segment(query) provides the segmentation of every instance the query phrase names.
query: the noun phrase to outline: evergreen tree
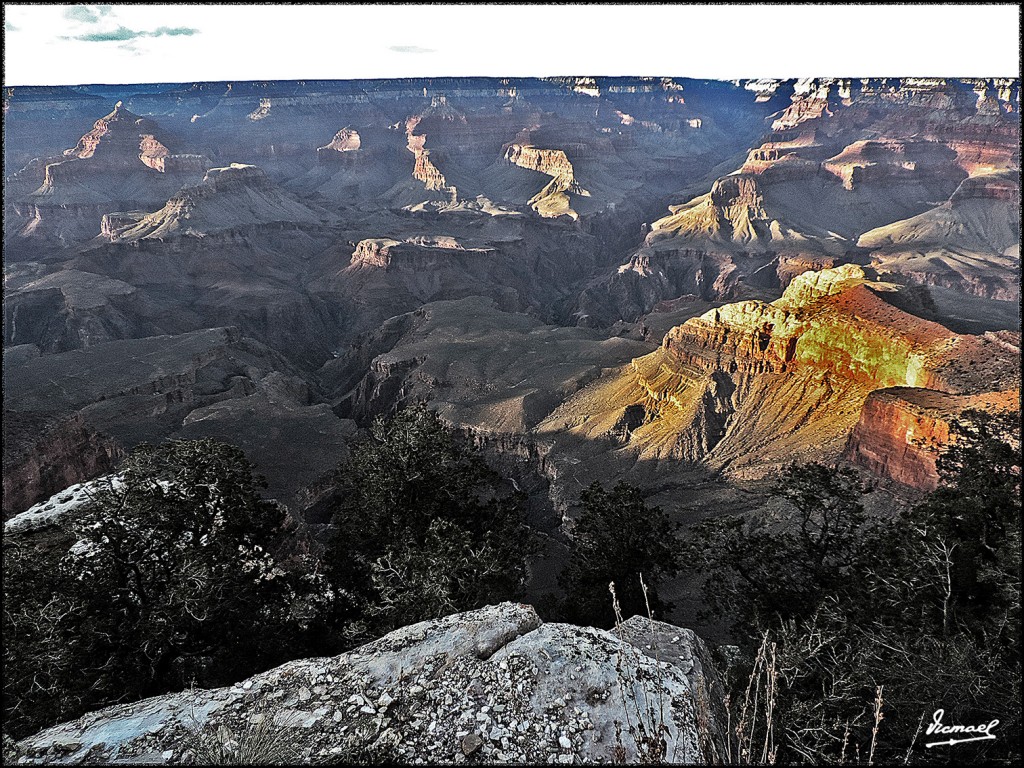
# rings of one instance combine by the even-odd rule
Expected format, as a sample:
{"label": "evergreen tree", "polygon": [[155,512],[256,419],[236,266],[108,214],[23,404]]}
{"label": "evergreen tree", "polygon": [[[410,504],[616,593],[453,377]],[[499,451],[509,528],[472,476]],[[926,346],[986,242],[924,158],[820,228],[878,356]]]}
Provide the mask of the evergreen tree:
{"label": "evergreen tree", "polygon": [[[573,546],[569,562],[561,578],[566,594],[564,614],[575,623],[611,627],[616,621],[608,585],[613,581],[623,616],[646,615],[648,601],[651,611],[661,616],[671,607],[659,597],[658,584],[678,571],[678,555],[675,534],[677,527],[660,507],[648,507],[640,490],[623,482],[608,491],[596,482],[583,491],[580,500],[583,509],[572,530]],[[649,589],[646,598],[641,585],[641,576]]]}
{"label": "evergreen tree", "polygon": [[781,503],[781,509],[770,507],[747,516],[724,516],[695,525],[684,548],[687,567],[704,575],[707,605],[720,616],[729,616],[740,625],[763,628],[781,620],[804,617],[811,614],[824,596],[853,582],[867,555],[866,545],[873,539],[873,524],[869,522],[860,499],[863,491],[855,471],[815,463],[789,466],[771,488],[771,495]]}
{"label": "evergreen tree", "polygon": [[391,421],[375,420],[368,440],[356,447],[342,469],[342,484],[333,518],[336,532],[328,558],[336,584],[356,594],[359,609],[376,633],[406,624],[517,597],[526,581],[527,561],[534,548],[532,534],[523,521],[524,496],[494,470],[431,411],[421,404],[401,410]]}
{"label": "evergreen tree", "polygon": [[284,660],[297,650],[303,625],[331,599],[327,586],[313,574],[284,569],[273,555],[286,517],[281,505],[260,497],[262,483],[240,449],[208,439],[139,446],[112,476],[94,484],[91,500],[67,521],[70,547],[39,547],[17,537],[5,538],[4,564],[5,708],[17,728],[77,715],[84,709],[182,688],[194,682],[200,685],[224,684]]}

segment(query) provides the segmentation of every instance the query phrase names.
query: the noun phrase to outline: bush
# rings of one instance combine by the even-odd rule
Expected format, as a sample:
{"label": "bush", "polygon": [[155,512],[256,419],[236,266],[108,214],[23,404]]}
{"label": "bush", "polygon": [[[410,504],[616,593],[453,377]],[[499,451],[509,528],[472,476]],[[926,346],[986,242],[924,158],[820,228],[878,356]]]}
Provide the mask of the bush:
{"label": "bush", "polygon": [[860,498],[863,490],[854,471],[815,463],[787,468],[771,490],[773,496],[783,502],[783,511],[773,514],[764,511],[747,516],[725,516],[694,525],[683,551],[687,567],[705,575],[705,602],[719,616],[731,616],[738,626],[762,629],[778,621],[809,616],[824,596],[852,581],[863,567],[874,533],[874,525],[866,517]]}
{"label": "bush", "polygon": [[284,659],[319,602],[332,598],[315,576],[285,571],[271,554],[286,518],[282,506],[259,497],[261,483],[239,449],[209,440],[140,446],[126,459],[116,475],[97,485],[93,497],[70,524],[75,543],[67,550],[46,553],[15,539],[5,541],[5,709],[10,729],[25,731],[102,705],[180,689],[193,682],[203,685],[223,684]]}
{"label": "bush", "polygon": [[[967,412],[953,428],[955,440],[939,461],[942,486],[920,504],[895,518],[866,519],[853,474],[814,465],[790,468],[774,491],[790,503],[782,517],[726,518],[697,527],[688,549],[703,572],[707,601],[739,618],[736,632],[749,660],[733,679],[733,702],[744,701],[744,690],[762,690],[770,680],[774,698],[770,722],[745,723],[775,737],[779,762],[844,762],[866,760],[869,754],[882,763],[930,759],[922,730],[937,709],[945,709],[947,721],[966,725],[1000,720],[996,740],[957,745],[956,756],[965,762],[1013,761],[1020,759],[1020,463],[1013,423],[989,415]],[[771,680],[753,658],[771,655]]]}
{"label": "bush", "polygon": [[342,487],[332,519],[337,531],[327,557],[335,582],[357,595],[358,610],[376,632],[517,597],[525,584],[528,558],[534,550],[533,535],[523,522],[524,497],[441,422],[438,416],[421,404],[400,411],[391,421],[376,420],[367,441],[356,447],[342,469]]}
{"label": "bush", "polygon": [[[661,615],[671,607],[658,596],[657,584],[678,571],[679,564],[675,534],[678,526],[671,522],[660,507],[648,507],[639,489],[621,482],[608,492],[595,482],[581,494],[582,511],[572,530],[573,547],[569,561],[561,578],[561,583],[566,592],[564,614],[570,621],[606,628],[614,626],[615,615],[608,600],[609,583],[614,581],[623,616],[646,615],[648,598],[652,612]],[[641,584],[641,574],[647,583],[649,593],[646,599]]]}

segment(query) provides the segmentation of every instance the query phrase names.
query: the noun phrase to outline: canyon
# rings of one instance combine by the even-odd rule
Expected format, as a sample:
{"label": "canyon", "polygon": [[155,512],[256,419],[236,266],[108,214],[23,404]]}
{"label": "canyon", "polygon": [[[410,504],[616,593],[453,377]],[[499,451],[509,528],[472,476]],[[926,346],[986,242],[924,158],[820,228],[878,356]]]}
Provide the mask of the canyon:
{"label": "canyon", "polygon": [[1020,390],[1019,83],[1001,80],[885,79],[716,82],[675,78],[564,78],[203,83],[5,90],[4,516],[10,518],[69,486],[109,472],[135,444],[176,438],[215,437],[239,444],[269,481],[268,492],[316,530],[336,467],[372,420],[422,400],[531,488],[537,524],[551,533],[556,560],[582,486],[626,479],[687,524],[722,506],[742,511],[759,505],[769,479],[790,462],[825,461],[856,467],[899,505],[940,482],[934,462],[964,410],[1017,411]]}
{"label": "canyon", "polygon": [[[222,82],[4,89],[4,540],[36,551],[64,546],[92,488],[138,445],[211,438],[238,446],[267,482],[262,492],[287,514],[285,557],[322,554],[333,536],[331,501],[344,485],[338,470],[377,422],[422,401],[522,494],[525,521],[540,541],[522,599],[538,604],[558,594],[586,487],[627,482],[683,529],[721,515],[773,510],[772,484],[792,465],[819,462],[856,473],[869,515],[893,517],[944,483],[939,458],[974,411],[1019,418],[1021,373],[1020,274],[1020,82],[922,78],[711,81],[664,77],[461,78],[391,80]],[[281,762],[345,760],[363,749],[396,759],[546,763],[642,761],[645,740],[621,729],[642,702],[659,701],[662,721],[635,724],[665,734],[674,761],[718,762],[728,739],[722,680],[706,644],[730,641],[720,617],[705,618],[695,579],[679,575],[658,586],[669,615],[620,620],[614,632],[544,620],[532,606],[507,602],[403,627],[340,655],[293,660],[228,687],[182,691],[100,709],[4,746],[4,758],[24,762],[201,762],[211,733],[235,742],[268,727],[288,750]]]}

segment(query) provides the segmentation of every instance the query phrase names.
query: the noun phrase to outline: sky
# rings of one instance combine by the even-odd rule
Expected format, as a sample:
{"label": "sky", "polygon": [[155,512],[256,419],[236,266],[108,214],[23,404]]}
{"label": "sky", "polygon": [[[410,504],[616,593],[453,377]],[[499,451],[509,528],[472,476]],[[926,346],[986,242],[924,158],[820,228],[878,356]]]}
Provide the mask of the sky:
{"label": "sky", "polygon": [[4,85],[50,85],[279,79],[339,79],[375,77],[611,75],[685,76],[723,79],[816,76],[908,76],[1019,77],[1020,15],[1015,5],[716,5],[338,5],[31,5],[4,3]]}

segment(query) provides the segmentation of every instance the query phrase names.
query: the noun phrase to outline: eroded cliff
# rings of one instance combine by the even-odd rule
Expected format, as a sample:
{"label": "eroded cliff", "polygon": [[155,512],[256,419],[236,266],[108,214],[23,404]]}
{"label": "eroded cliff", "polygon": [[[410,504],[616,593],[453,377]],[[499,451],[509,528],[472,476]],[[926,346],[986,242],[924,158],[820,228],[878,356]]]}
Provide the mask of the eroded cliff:
{"label": "eroded cliff", "polygon": [[[953,397],[1019,388],[1019,349],[1000,335],[962,336],[896,306],[913,306],[901,287],[869,280],[858,266],[849,265],[799,275],[776,302],[747,301],[716,308],[668,331],[659,350],[635,360],[617,376],[602,379],[568,400],[540,427],[543,433],[567,429],[594,438],[621,430],[622,421],[634,408],[626,445],[643,456],[701,461],[738,477],[759,477],[790,461],[833,460],[840,456],[872,390],[900,387],[936,390]],[[885,472],[895,479],[924,487],[934,480],[910,466],[916,459],[908,452],[907,467]]]}

